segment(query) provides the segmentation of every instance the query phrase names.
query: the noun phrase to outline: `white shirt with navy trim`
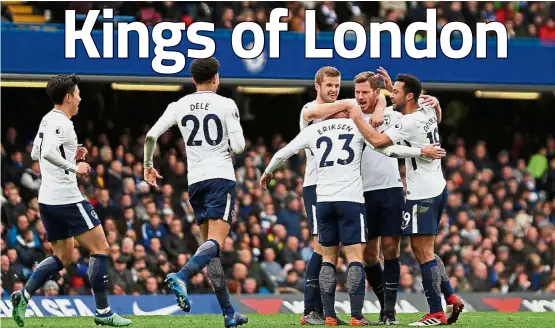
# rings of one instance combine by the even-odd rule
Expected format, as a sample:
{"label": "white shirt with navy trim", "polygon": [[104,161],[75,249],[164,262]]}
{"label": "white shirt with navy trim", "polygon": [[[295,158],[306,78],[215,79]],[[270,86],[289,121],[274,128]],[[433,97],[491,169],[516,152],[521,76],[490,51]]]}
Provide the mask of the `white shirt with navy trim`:
{"label": "white shirt with navy trim", "polygon": [[75,165],[76,161],[75,158],[78,145],[78,139],[72,122],[61,110],[53,109],[43,117],[33,144],[33,153],[38,152],[39,161],[42,179],[38,197],[39,203],[50,205],[62,205],[78,203],[84,200],[77,183],[77,177],[76,173],[53,164],[41,157],[42,150],[51,149],[57,152],[70,163]]}

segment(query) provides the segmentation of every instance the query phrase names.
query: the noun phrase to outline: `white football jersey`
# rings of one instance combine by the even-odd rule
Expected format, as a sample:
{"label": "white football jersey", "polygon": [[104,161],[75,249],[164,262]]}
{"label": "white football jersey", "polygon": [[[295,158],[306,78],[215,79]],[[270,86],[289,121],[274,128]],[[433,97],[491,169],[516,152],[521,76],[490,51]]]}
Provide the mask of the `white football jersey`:
{"label": "white football jersey", "polygon": [[[439,134],[437,117],[434,109],[430,107],[420,107],[413,113],[404,115],[392,128],[386,130],[385,133],[389,136],[393,143],[413,147],[420,147],[431,144],[439,143]],[[446,182],[443,175],[441,165],[441,159],[431,160],[420,157],[405,158],[407,183],[407,199],[414,200],[433,198],[441,194],[446,186]]]}
{"label": "white football jersey", "polygon": [[236,104],[232,99],[221,96],[211,91],[200,91],[183,97],[179,100],[168,105],[166,110],[155,126],[153,133],[159,135],[177,123],[185,142],[187,158],[188,178],[189,185],[209,179],[220,178],[235,181],[235,173],[230,153],[229,139],[231,133],[239,132],[242,137],[243,132],[240,123],[239,111]]}
{"label": "white football jersey", "polygon": [[[403,187],[402,181],[400,175],[398,165],[398,159],[390,157],[369,148],[370,147],[365,147],[362,154],[362,168],[363,188],[365,192],[368,191],[379,190],[397,187]],[[386,107],[384,111],[384,123],[376,129],[379,133],[385,131],[393,126],[401,119],[403,115],[396,111],[394,111],[392,107]],[[363,113],[362,115],[365,120],[369,121],[372,115]]]}
{"label": "white football jersey", "polygon": [[309,149],[314,155],[314,159],[317,170],[317,182],[316,192],[318,202],[346,201],[360,203],[364,203],[361,172],[360,166],[362,150],[365,140],[351,119],[331,119],[312,124],[303,129],[284,149],[286,154],[294,154],[303,149]]}
{"label": "white football jersey", "polygon": [[[304,179],[303,186],[304,187],[316,185],[317,179],[317,167],[315,159],[314,161],[314,156],[310,150],[306,148],[305,152],[306,156],[306,162]],[[303,116],[305,110],[313,106],[318,105],[318,104],[315,100],[304,105],[301,111],[300,116],[300,123],[299,123],[301,131],[310,125],[322,121],[319,119],[310,121],[306,121]]]}
{"label": "white football jersey", "polygon": [[57,152],[70,163],[75,165],[76,161],[75,158],[78,145],[77,136],[74,129],[73,122],[60,110],[54,109],[43,117],[33,144],[33,151],[32,157],[39,160],[42,179],[39,191],[38,202],[47,205],[64,205],[77,203],[84,200],[77,183],[77,178],[76,173],[53,164],[42,157],[44,151],[52,149]]}

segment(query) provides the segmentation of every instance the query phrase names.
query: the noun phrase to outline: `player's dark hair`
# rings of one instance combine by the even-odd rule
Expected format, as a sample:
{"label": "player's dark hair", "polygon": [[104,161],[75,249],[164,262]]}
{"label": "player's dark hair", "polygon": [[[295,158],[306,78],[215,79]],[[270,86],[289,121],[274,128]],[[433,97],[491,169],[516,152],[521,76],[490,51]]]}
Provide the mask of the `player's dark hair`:
{"label": "player's dark hair", "polygon": [[211,57],[209,58],[199,59],[195,59],[192,63],[190,67],[190,72],[194,80],[198,84],[204,84],[210,82],[215,75],[218,74],[220,65],[216,58]]}
{"label": "player's dark hair", "polygon": [[50,99],[54,105],[61,105],[66,95],[74,93],[75,87],[79,84],[80,80],[79,77],[74,74],[69,75],[58,75],[51,78],[46,87],[46,92]]}
{"label": "player's dark hair", "polygon": [[417,100],[421,94],[422,90],[422,84],[419,79],[412,75],[406,74],[399,74],[396,79],[396,81],[400,82],[404,82],[403,91],[404,89],[405,94],[412,93],[415,101],[417,101]]}

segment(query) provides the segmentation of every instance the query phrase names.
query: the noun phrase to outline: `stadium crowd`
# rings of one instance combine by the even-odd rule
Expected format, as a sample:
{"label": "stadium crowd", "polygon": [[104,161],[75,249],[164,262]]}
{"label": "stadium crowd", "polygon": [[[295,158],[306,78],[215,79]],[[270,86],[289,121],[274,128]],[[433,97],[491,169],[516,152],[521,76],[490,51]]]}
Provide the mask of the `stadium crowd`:
{"label": "stadium crowd", "polygon": [[[114,8],[117,15],[133,16],[137,20],[151,26],[163,21],[181,21],[189,25],[197,21],[214,22],[217,29],[231,29],[237,24],[243,22],[256,22],[264,27],[272,8],[285,6],[290,9],[290,15],[284,19],[289,25],[289,30],[301,32],[305,30],[305,9],[315,9],[317,26],[319,31],[334,31],[337,25],[346,21],[359,22],[368,29],[370,22],[379,22],[390,21],[398,23],[403,28],[414,21],[426,21],[426,8],[437,8],[437,32],[441,31],[442,27],[449,22],[465,22],[474,30],[477,22],[502,22],[506,27],[510,37],[533,37],[555,40],[555,7],[551,2],[529,1],[490,1],[482,2],[472,1],[464,2],[456,1],[444,2],[428,1],[424,2],[410,1],[387,1],[375,2],[353,1],[342,2],[324,1],[291,1],[287,2],[229,1],[208,2],[194,1],[181,2],[177,1],[146,2],[114,2],[71,1],[67,2],[32,2],[36,12],[45,15],[48,22],[64,22],[64,9],[74,9],[77,13],[85,14],[91,9]],[[2,20],[11,20],[9,9],[2,4]]]}
{"label": "stadium crowd", "polygon": [[[462,138],[456,140],[455,150],[443,161],[449,192],[448,206],[442,220],[436,251],[443,259],[456,291],[498,292],[525,291],[555,293],[555,139],[550,136],[533,156],[525,159],[521,153],[523,142],[517,137],[511,149],[490,156],[486,143],[466,144]],[[144,136],[137,137],[126,134],[109,136],[101,131],[91,135],[76,131],[90,152],[86,160],[94,168],[90,176],[78,180],[81,191],[93,205],[104,227],[110,247],[110,289],[113,294],[168,294],[163,282],[165,275],[182,267],[201,243],[201,234],[188,199],[185,148],[182,138],[174,138],[171,131],[159,138],[155,164],[164,178],[156,190],[144,183],[142,165]],[[311,255],[311,242],[302,200],[304,152],[292,158],[275,175],[267,192],[258,185],[261,173],[274,153],[287,142],[276,134],[267,145],[262,138],[247,141],[246,152],[234,157],[237,181],[235,215],[231,234],[222,247],[222,260],[231,293],[302,293],[306,263]],[[32,136],[21,136],[13,126],[3,130],[1,155],[2,173],[1,275],[2,297],[23,286],[36,264],[51,253],[51,246],[46,240],[46,233],[38,211],[37,196],[41,181],[40,165],[30,158]],[[47,295],[70,294],[90,294],[87,272],[88,254],[76,245],[71,265],[46,284],[40,293]],[[402,241],[400,293],[422,292],[419,269],[407,241]],[[211,287],[205,271],[189,280],[189,293],[210,293]],[[344,291],[347,269],[341,258],[338,267],[338,290]]]}

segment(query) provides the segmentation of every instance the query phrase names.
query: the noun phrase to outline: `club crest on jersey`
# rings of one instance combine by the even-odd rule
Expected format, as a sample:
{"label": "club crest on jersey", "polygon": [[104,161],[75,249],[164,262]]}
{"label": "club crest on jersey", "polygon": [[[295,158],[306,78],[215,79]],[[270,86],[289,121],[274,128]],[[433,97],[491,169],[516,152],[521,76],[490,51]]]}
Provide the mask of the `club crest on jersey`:
{"label": "club crest on jersey", "polygon": [[55,134],[59,136],[63,135],[63,131],[64,132],[62,128],[58,126],[57,128],[56,126],[55,133]]}
{"label": "club crest on jersey", "polygon": [[387,127],[388,126],[391,124],[391,119],[388,115],[387,117],[384,117],[384,123]]}
{"label": "club crest on jersey", "polygon": [[235,109],[233,113],[233,117],[238,120],[240,119],[240,115],[238,109]]}

